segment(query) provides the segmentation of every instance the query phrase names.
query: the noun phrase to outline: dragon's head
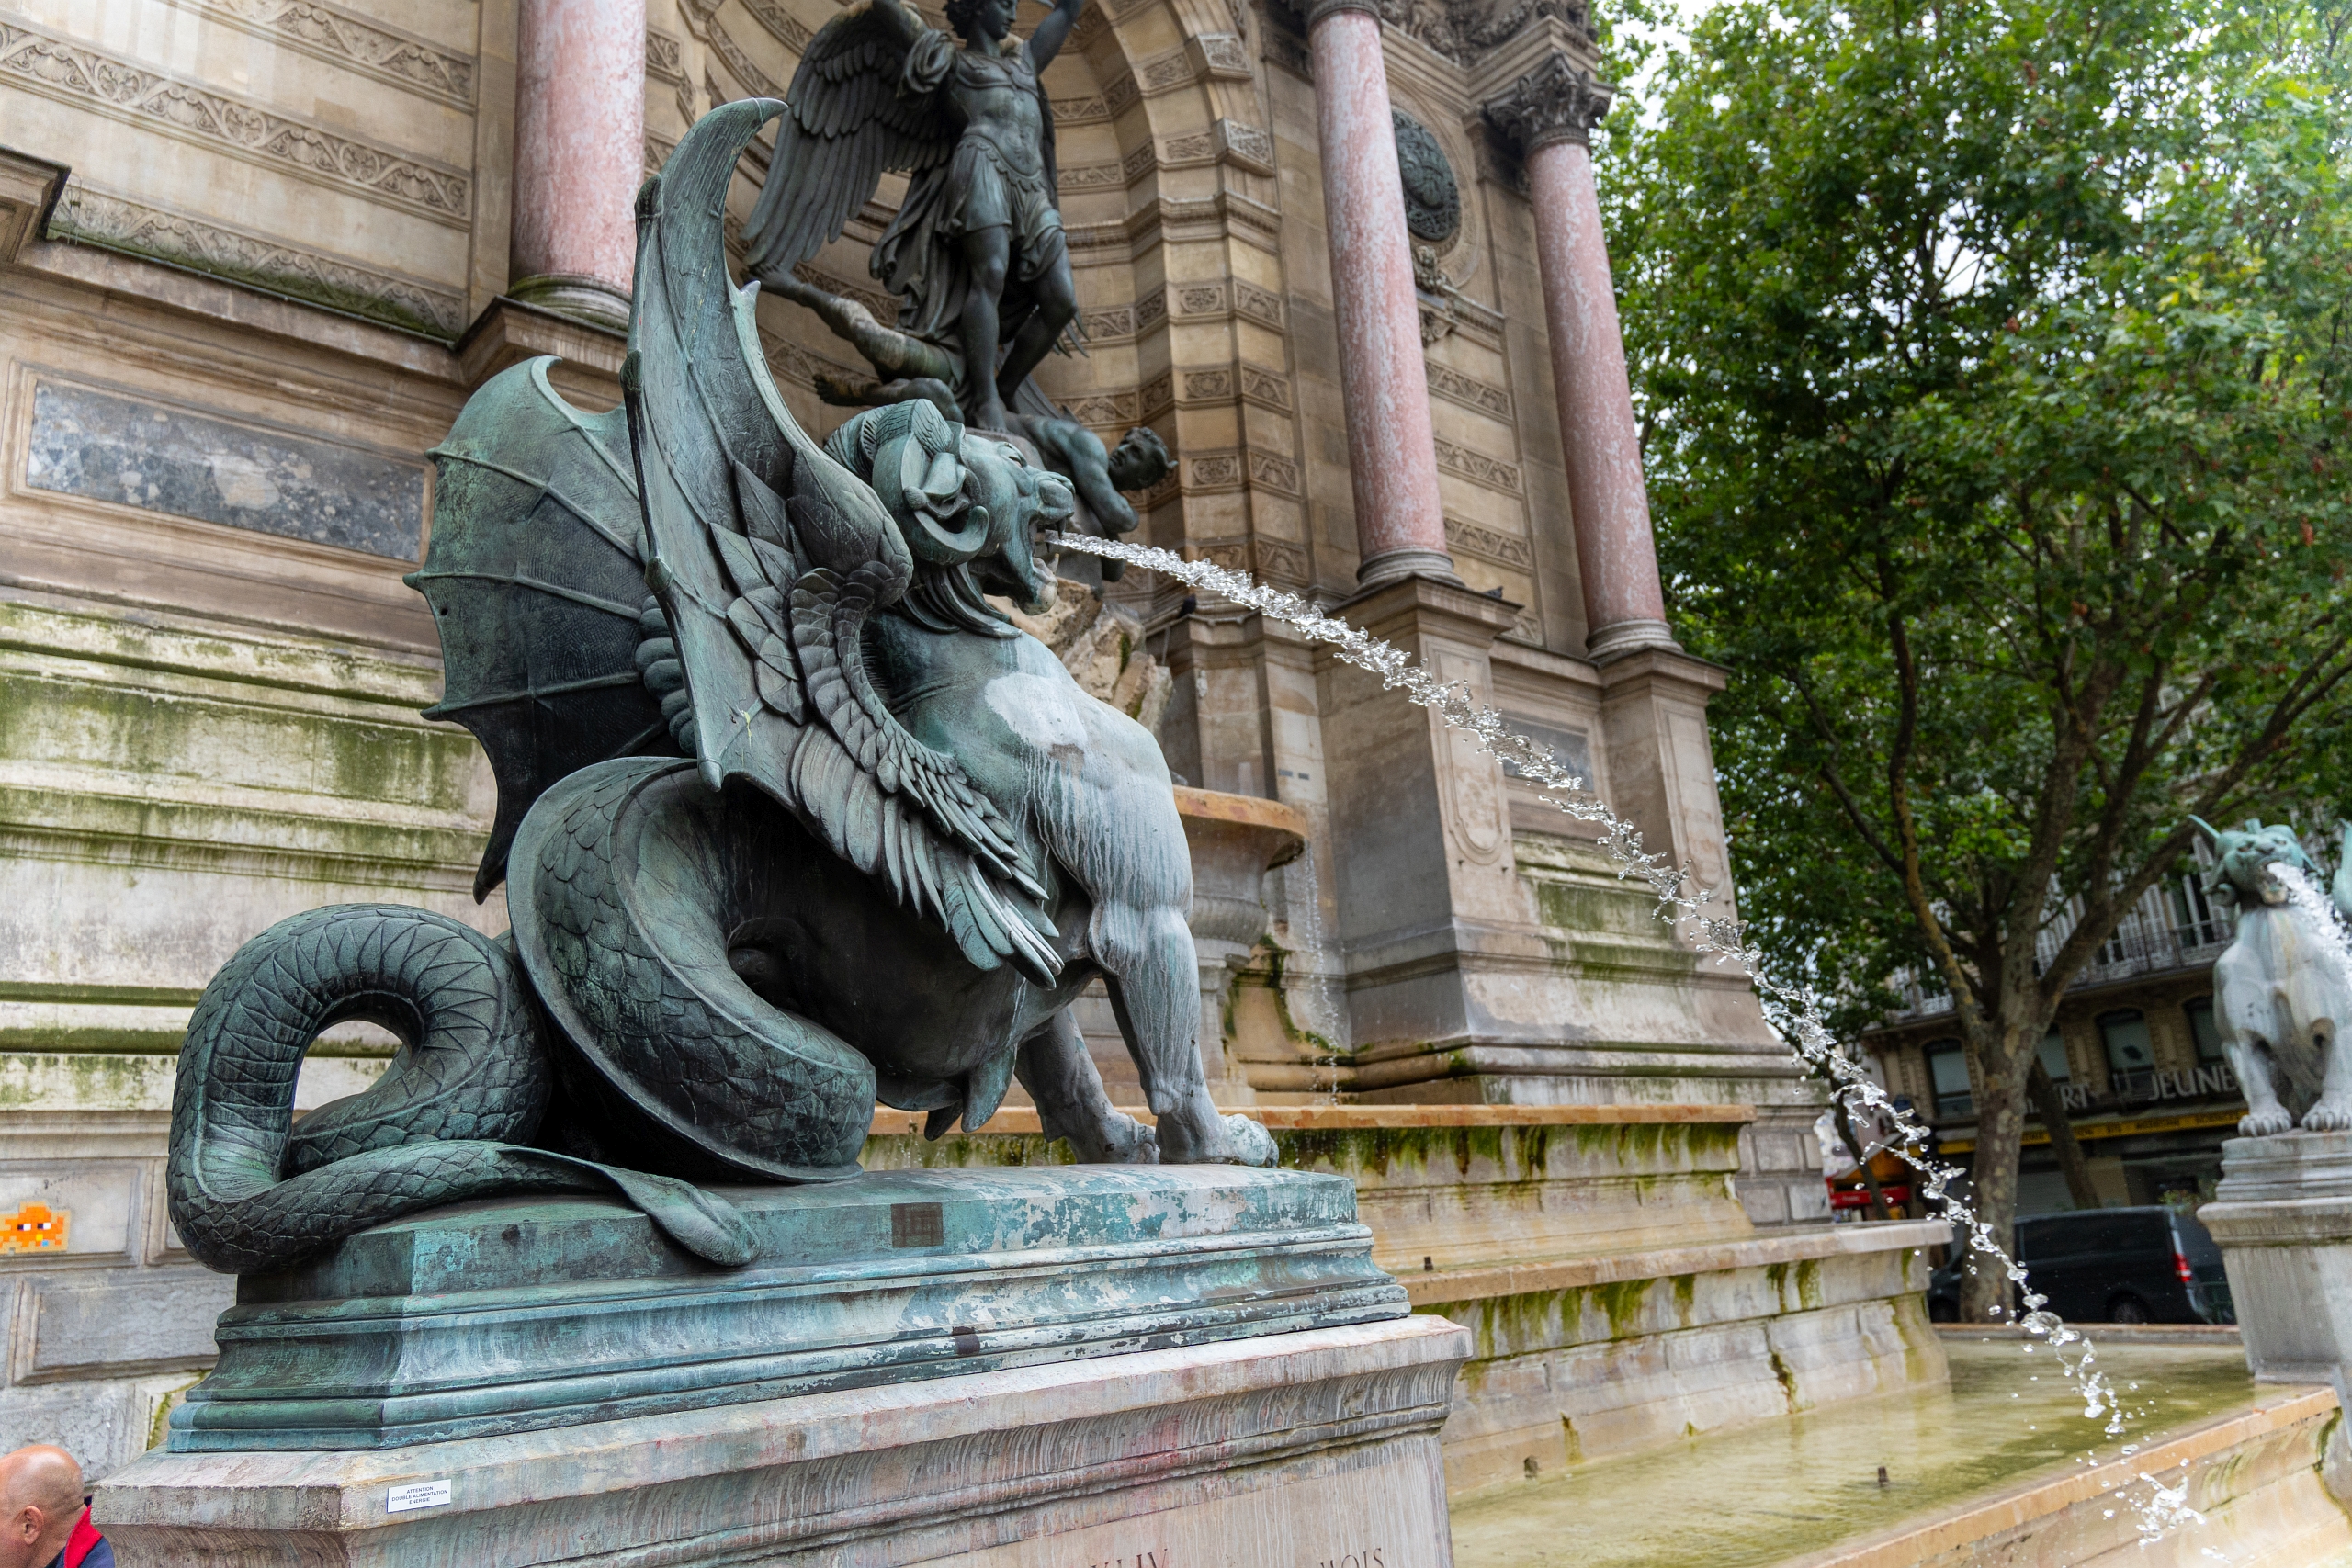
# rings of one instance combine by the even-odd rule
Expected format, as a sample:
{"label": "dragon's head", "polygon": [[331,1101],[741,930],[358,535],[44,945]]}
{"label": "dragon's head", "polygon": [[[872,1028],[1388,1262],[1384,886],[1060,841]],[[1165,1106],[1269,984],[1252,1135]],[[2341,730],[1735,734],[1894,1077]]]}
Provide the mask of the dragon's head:
{"label": "dragon's head", "polygon": [[1052,586],[1034,550],[1038,531],[1063,529],[1074,514],[1075,494],[1066,478],[1032,463],[1017,445],[950,423],[930,402],[917,400],[869,411],[847,422],[826,441],[826,452],[870,486],[892,519],[912,559],[912,584],[905,603],[918,619],[948,623],[965,629],[1004,634],[1003,623],[986,605],[982,592],[1001,592],[1024,604],[1040,604]]}
{"label": "dragon's head", "polygon": [[2280,864],[2318,877],[2321,869],[2307,853],[2291,827],[2283,824],[2266,827],[2257,819],[2249,819],[2243,829],[2217,829],[2194,816],[2190,820],[2205,834],[2219,862],[2206,875],[2208,890],[2227,895],[2246,905],[2282,902],[2287,895],[2270,867]]}
{"label": "dragon's head", "polygon": [[1059,532],[1068,526],[1075,513],[1075,491],[1066,477],[1031,462],[1018,446],[995,436],[967,432],[962,443],[966,472],[965,493],[976,512],[984,508],[990,521],[990,546],[972,560],[973,572],[986,590],[1010,597],[1025,606],[1040,605],[1051,590],[1051,576],[1037,560],[1035,548],[1040,531]]}

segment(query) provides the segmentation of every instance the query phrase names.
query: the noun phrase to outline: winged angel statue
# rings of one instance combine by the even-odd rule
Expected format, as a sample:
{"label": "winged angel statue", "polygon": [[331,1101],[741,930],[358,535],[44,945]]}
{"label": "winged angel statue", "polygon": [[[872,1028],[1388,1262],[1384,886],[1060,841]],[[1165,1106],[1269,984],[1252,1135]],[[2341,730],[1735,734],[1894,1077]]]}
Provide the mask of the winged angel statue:
{"label": "winged angel statue", "polygon": [[[1188,855],[1164,761],[1144,728],[1080,690],[1055,657],[989,608],[987,590],[1034,602],[1046,586],[1032,535],[1070,516],[1070,485],[921,400],[865,412],[820,446],[793,421],[767,372],[753,321],[756,282],[737,290],[728,276],[720,227],[729,172],[775,102],[749,99],[706,116],[640,196],[636,303],[621,411],[586,415],[551,389],[544,359],[506,371],[472,398],[442,446],[429,558],[414,577],[442,627],[447,691],[432,713],[468,725],[489,753],[500,795],[476,897],[505,881],[512,932],[496,940],[423,908],[347,905],[293,917],[247,943],[205,991],[182,1051],[167,1173],[172,1219],[198,1259],[240,1273],[279,1267],[369,1225],[455,1200],[544,1189],[616,1191],[687,1249],[721,1265],[750,1260],[749,1227],[698,1182],[818,1181],[853,1176],[876,1101],[929,1112],[929,1133],[985,1124],[1017,1076],[1053,1134],[1091,1161],[1272,1161],[1263,1129],[1217,1113],[1203,1084]],[[322,1030],[354,1018],[393,1029],[401,1049],[376,1086],[291,1122],[296,1070]],[[1158,1122],[1148,1129],[1111,1107],[1069,1009],[1079,989],[1103,976]]]}
{"label": "winged angel statue", "polygon": [[[1010,37],[1015,0],[948,0],[949,32],[926,27],[901,0],[854,0],[814,36],[794,76],[769,175],[746,230],[747,268],[767,289],[807,306],[870,361],[877,379],[854,383],[820,375],[820,396],[855,407],[921,399],[974,427],[1023,434],[1078,488],[1086,525],[1111,535],[1133,530],[1138,519],[1120,491],[1148,490],[1170,470],[1167,448],[1148,427],[1129,431],[1114,451],[1047,399],[1030,376],[1051,349],[1078,341],[1078,304],[1058,201],[1052,108],[1041,78],[1077,23],[1085,0],[1059,0],[1025,42]],[[834,240],[876,191],[886,170],[909,174],[906,198],[873,249],[869,270],[902,303],[894,326],[878,323],[864,305],[803,278],[797,270]]]}

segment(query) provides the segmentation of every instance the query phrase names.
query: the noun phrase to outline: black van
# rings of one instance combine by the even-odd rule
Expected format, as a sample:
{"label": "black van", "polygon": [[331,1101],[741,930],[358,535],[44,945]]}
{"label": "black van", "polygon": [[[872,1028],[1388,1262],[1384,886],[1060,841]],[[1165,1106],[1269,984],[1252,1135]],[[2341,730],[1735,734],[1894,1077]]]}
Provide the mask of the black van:
{"label": "black van", "polygon": [[[2015,1228],[2015,1249],[2033,1289],[2049,1298],[2046,1309],[2070,1322],[2154,1323],[2235,1323],[2220,1249],[2191,1212],[2164,1205],[2072,1212],[2022,1218]],[[1957,1322],[1960,1292],[1968,1254],[1963,1250],[1932,1273],[1926,1298],[1931,1320]]]}

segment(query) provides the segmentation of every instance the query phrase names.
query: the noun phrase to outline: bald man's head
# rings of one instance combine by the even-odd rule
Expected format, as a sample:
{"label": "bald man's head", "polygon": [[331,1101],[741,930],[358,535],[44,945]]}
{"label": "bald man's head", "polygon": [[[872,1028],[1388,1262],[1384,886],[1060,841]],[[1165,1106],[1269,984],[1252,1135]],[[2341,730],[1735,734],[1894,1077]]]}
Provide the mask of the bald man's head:
{"label": "bald man's head", "polygon": [[32,1445],[0,1457],[0,1568],[29,1568],[51,1562],[63,1548],[83,1506],[83,1478],[78,1464],[65,1450],[48,1445]]}

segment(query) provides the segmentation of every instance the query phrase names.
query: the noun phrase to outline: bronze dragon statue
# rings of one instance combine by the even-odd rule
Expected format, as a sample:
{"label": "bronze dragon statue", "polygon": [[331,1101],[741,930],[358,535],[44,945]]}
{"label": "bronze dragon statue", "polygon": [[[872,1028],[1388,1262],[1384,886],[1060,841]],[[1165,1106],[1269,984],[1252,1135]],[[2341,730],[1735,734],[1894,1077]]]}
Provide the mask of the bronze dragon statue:
{"label": "bronze dragon statue", "polygon": [[[467,725],[488,751],[500,794],[476,897],[505,882],[512,932],[496,940],[422,908],[350,905],[298,915],[254,938],[218,974],[197,1009],[180,1060],[167,1175],[172,1220],[196,1258],[239,1273],[278,1268],[368,1226],[458,1200],[531,1190],[605,1190],[640,1207],[682,1247],[720,1266],[750,1261],[749,1229],[704,1183],[820,1181],[853,1176],[876,1101],[930,1112],[929,1132],[985,1124],[1016,1077],[1082,1160],[1272,1163],[1263,1129],[1216,1111],[1202,1080],[1189,861],[1164,760],[1147,730],[1080,690],[1054,655],[990,609],[987,591],[1033,602],[1046,587],[1032,537],[1071,515],[1070,484],[919,400],[864,412],[819,445],[794,422],[771,379],[753,321],[757,284],[734,287],[721,238],[725,195],[740,152],[780,105],[748,99],[705,116],[639,196],[639,259],[622,409],[584,414],[552,389],[544,360],[509,369],[476,393],[440,447],[431,549],[416,575],[443,636],[447,691],[432,713]],[[402,1044],[372,1088],[293,1122],[295,1074],[322,1031],[350,1018],[381,1022]],[[1104,979],[1158,1124],[1148,1129],[1111,1107],[1069,1008],[1095,976]]]}

